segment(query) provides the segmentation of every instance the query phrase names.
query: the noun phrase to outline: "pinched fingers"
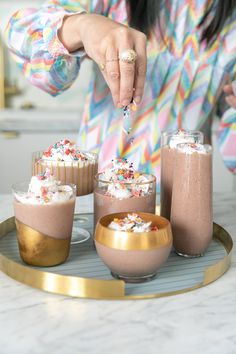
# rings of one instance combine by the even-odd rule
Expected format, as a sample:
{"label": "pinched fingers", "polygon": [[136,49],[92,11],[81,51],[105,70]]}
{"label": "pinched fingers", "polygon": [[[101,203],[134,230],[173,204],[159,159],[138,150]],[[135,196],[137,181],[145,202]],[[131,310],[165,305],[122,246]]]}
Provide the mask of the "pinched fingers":
{"label": "pinched fingers", "polygon": [[104,77],[110,88],[114,103],[119,108],[129,105],[133,98],[137,104],[140,102],[142,98],[146,74],[147,59],[146,58],[146,38],[144,34],[135,30],[123,26],[107,37],[103,44],[105,43],[105,50],[103,47],[103,55],[99,55],[102,59],[102,66],[100,65]]}
{"label": "pinched fingers", "polygon": [[134,91],[134,101],[139,104],[141,100],[143,95],[144,87],[146,76],[147,65],[146,44],[146,36],[142,34],[140,35],[142,35],[135,45],[135,49],[137,53],[136,70],[135,76]]}

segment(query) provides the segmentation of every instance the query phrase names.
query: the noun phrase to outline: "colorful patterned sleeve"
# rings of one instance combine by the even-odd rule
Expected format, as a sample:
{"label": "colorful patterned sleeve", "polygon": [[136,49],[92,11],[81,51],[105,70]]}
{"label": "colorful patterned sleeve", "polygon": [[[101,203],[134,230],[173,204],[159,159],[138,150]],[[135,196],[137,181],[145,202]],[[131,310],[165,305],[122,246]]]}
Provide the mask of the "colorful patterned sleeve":
{"label": "colorful patterned sleeve", "polygon": [[218,139],[219,149],[221,153],[224,162],[226,166],[232,173],[236,174],[236,110],[232,108],[226,110],[221,120],[221,121],[218,133]]}
{"label": "colorful patterned sleeve", "polygon": [[[217,139],[218,141],[218,146],[224,163],[230,172],[236,174],[236,110],[229,107],[225,100],[225,94],[222,93],[221,97],[222,101],[220,103],[219,111],[220,121]],[[225,27],[222,33],[222,42],[219,47],[219,52],[217,62],[218,66],[224,69],[227,79],[226,83],[234,81],[236,77],[236,61],[235,57],[236,49],[236,43],[235,39],[236,33],[236,11],[235,14]]]}
{"label": "colorful patterned sleeve", "polygon": [[102,13],[102,0],[87,1],[63,0],[52,0],[46,2],[39,10],[31,8],[20,10],[13,15],[10,20],[5,31],[9,48],[12,53],[14,58],[27,79],[34,85],[49,93],[54,96],[70,87],[78,75],[80,67],[81,58],[85,52],[80,51],[70,54],[57,37],[57,32],[61,25],[65,15],[83,12],[91,12]]}

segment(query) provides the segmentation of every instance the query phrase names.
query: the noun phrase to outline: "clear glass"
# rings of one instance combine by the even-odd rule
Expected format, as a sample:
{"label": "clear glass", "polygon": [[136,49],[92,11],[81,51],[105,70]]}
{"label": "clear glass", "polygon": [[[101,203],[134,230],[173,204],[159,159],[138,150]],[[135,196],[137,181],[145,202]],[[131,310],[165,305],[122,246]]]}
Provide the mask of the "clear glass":
{"label": "clear glass", "polygon": [[179,144],[176,151],[173,178],[172,203],[171,206],[171,221],[173,236],[173,243],[177,254],[186,257],[199,257],[206,251],[212,238],[213,228],[212,203],[212,147],[209,145],[200,145],[205,148],[205,152],[193,151],[187,149],[191,148],[191,144]]}
{"label": "clear glass", "polygon": [[46,169],[44,168],[49,168],[56,179],[60,181],[64,184],[75,184],[77,188],[77,196],[81,196],[89,194],[93,192],[93,185],[94,177],[97,173],[98,167],[98,155],[94,153],[88,152],[83,152],[90,155],[90,159],[85,161],[77,161],[67,162],[48,159],[42,159],[43,151],[38,151],[33,153],[32,158],[32,175],[36,175],[40,173]]}
{"label": "clear glass", "polygon": [[[78,161],[66,162],[46,159],[42,159],[43,151],[38,151],[33,153],[32,158],[32,175],[36,175],[43,172],[45,168],[49,168],[52,174],[59,180],[64,184],[73,183],[77,186],[77,197],[89,194],[93,192],[94,184],[94,176],[96,175],[98,168],[98,155],[94,153],[81,151],[90,155],[90,161]],[[74,223],[72,235],[72,239],[71,243],[74,244],[81,243],[87,241],[90,237],[90,233],[85,229],[80,226],[85,221],[81,218],[77,217]]]}
{"label": "clear glass", "polygon": [[204,137],[203,133],[199,131],[190,130],[188,131],[183,131],[183,134],[179,135],[178,131],[163,131],[161,138],[161,175],[160,194],[161,204],[160,215],[170,220],[171,202],[172,195],[173,177],[173,168],[175,159],[176,145],[186,140],[192,143],[203,143]]}
{"label": "clear glass", "polygon": [[[147,177],[148,181],[137,183],[138,182],[126,183],[118,182],[106,181],[102,179],[102,174],[100,173],[95,176],[94,197],[94,228],[96,225],[98,220],[103,216],[114,213],[121,212],[146,212],[155,214],[156,196],[156,177],[152,175],[143,173],[142,176]],[[113,195],[112,196],[111,191],[114,191]]]}
{"label": "clear glass", "polygon": [[[12,185],[12,190],[14,198],[13,204],[15,217],[19,226],[18,233],[19,248],[22,259],[27,263],[35,265],[55,265],[65,261],[69,253],[69,248],[72,232],[76,195],[76,186],[70,184],[65,187],[71,187],[66,192],[70,193],[69,198],[57,200],[46,203],[38,203],[32,198],[31,200],[28,190],[29,183],[24,182]],[[35,236],[31,238],[32,230],[34,230],[42,235],[39,237],[35,238]],[[65,191],[64,189],[65,185],[59,186],[59,191]],[[56,252],[53,246],[56,242]]]}

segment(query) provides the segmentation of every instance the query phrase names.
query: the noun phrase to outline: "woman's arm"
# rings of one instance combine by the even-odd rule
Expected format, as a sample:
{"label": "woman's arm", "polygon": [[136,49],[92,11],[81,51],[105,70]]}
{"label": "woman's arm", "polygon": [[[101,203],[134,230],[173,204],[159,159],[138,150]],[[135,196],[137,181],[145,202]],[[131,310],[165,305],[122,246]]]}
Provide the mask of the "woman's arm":
{"label": "woman's arm", "polygon": [[[93,6],[92,10],[87,8],[88,1],[76,1],[72,0],[64,1],[51,0],[46,2],[46,4],[38,10],[32,8],[20,10],[12,16],[5,31],[7,38],[8,45],[16,61],[26,77],[32,84],[39,87],[52,95],[56,95],[70,87],[78,75],[79,71],[81,58],[85,52],[81,50],[82,44],[78,41],[78,52],[72,53],[62,44],[58,37],[58,32],[62,26],[63,20],[72,14],[93,10],[97,12],[102,11],[102,0],[89,1]],[[82,16],[84,14],[80,14],[76,17]]]}
{"label": "woman's arm", "polygon": [[[10,21],[7,29],[9,46],[25,74],[33,84],[54,95],[68,88],[77,77],[80,65],[81,47],[85,50],[86,54],[100,66],[103,75],[110,89],[115,105],[120,108],[129,104],[133,97],[137,104],[141,101],[146,75],[146,36],[142,33],[106,17],[111,5],[118,4],[121,0],[106,1],[98,0],[87,1],[92,4],[91,13],[76,14],[77,11],[88,10],[81,5],[81,1],[73,0],[51,0],[42,8],[38,11],[34,9],[23,10],[14,15]],[[134,50],[137,54],[137,60],[131,63],[120,59],[120,55]],[[124,17],[126,13],[125,5],[118,11],[124,11]],[[69,17],[71,13],[75,15]]]}

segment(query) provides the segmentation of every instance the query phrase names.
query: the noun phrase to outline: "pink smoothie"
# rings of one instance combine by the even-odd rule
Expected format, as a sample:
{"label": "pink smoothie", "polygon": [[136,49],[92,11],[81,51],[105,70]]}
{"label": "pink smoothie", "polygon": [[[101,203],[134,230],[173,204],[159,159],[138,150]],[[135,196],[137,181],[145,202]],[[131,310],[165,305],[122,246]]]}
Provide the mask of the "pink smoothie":
{"label": "pink smoothie", "polygon": [[177,144],[185,142],[196,143],[203,143],[203,134],[199,131],[191,131],[180,130],[172,132],[163,132],[162,136],[161,159],[161,186],[160,190],[161,198],[161,206],[160,215],[170,220],[171,204],[172,195],[173,179],[173,175],[175,160],[175,156],[176,148]]}
{"label": "pink smoothie", "polygon": [[167,146],[165,146],[161,148],[161,194],[160,192],[161,198],[161,208],[160,215],[170,220],[171,202],[172,196],[173,176],[173,172],[174,158],[176,150]]}
{"label": "pink smoothie", "polygon": [[41,152],[36,152],[33,154],[32,169],[32,174],[33,176],[43,172],[46,168],[50,169],[52,175],[63,184],[75,184],[77,188],[77,196],[85,195],[93,192],[93,187],[94,177],[98,169],[98,156],[94,153],[81,151],[75,143],[67,139],[63,139],[48,147],[47,151]]}
{"label": "pink smoothie", "polygon": [[14,199],[14,208],[15,216],[19,221],[35,230],[36,230],[44,234],[44,235],[59,239],[66,239],[71,237],[72,231],[74,213],[75,201],[74,197],[66,201],[48,204],[24,204]]}
{"label": "pink smoothie", "polygon": [[94,177],[96,174],[98,169],[98,165],[97,161],[71,162],[54,161],[50,161],[39,159],[33,166],[33,175],[36,175],[40,173],[46,169],[44,168],[49,168],[51,172],[56,178],[58,180],[63,184],[75,184],[77,188],[77,196],[87,195],[93,192],[94,181]]}
{"label": "pink smoothie", "polygon": [[98,188],[96,188],[94,192],[94,225],[96,226],[98,220],[103,216],[114,213],[121,212],[144,212],[156,214],[155,213],[156,197],[156,193],[155,189],[151,192],[145,195],[137,197],[133,196],[129,198],[120,199],[106,195],[104,191]]}
{"label": "pink smoothie", "polygon": [[168,257],[171,250],[172,244],[167,245],[160,248],[147,250],[124,250],[114,249],[101,244],[95,240],[95,243],[98,254],[106,265],[114,274],[124,278],[129,277],[151,277],[156,274],[157,270],[161,267]]}
{"label": "pink smoothie", "polygon": [[196,256],[200,255],[206,251],[212,238],[213,227],[212,204],[212,151],[210,146],[198,144],[205,151],[195,151],[195,147],[191,152],[186,152],[180,144],[175,158],[176,162],[174,172],[171,213],[171,222],[173,234],[173,243],[177,253],[188,256]]}

